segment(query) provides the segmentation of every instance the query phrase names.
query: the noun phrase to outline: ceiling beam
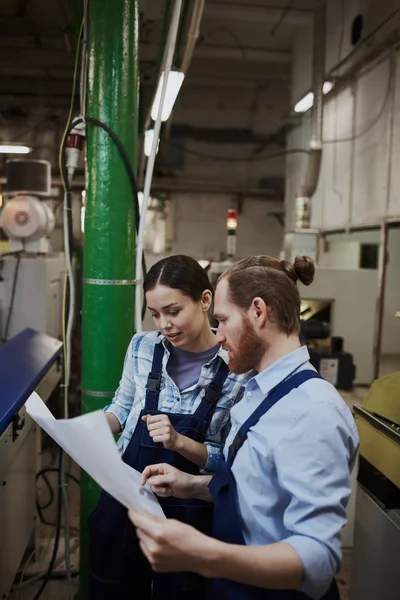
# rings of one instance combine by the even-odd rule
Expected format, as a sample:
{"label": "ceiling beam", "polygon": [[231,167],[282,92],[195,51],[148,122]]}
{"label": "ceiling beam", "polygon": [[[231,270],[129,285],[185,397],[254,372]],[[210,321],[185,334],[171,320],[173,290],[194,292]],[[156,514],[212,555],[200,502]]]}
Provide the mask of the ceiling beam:
{"label": "ceiling beam", "polygon": [[0,105],[3,109],[7,108],[37,108],[66,110],[69,106],[70,102],[70,96],[67,95],[63,96],[48,96],[44,97],[40,95],[25,95],[17,94],[19,95],[6,94],[8,95],[0,94]]}
{"label": "ceiling beam", "polygon": [[216,58],[211,61],[206,59],[199,58],[195,52],[188,76],[189,85],[191,79],[197,77],[202,77],[225,80],[232,79],[255,82],[277,78],[283,81],[290,81],[291,75],[291,63],[266,63],[246,61],[236,62],[223,60]]}
{"label": "ceiling beam", "polygon": [[249,129],[222,129],[198,127],[189,125],[172,125],[172,130],[171,132],[172,138],[181,138],[214,143],[235,143],[261,145],[278,145],[285,147],[285,131],[283,128],[273,134],[267,135],[259,135],[255,134]]}
{"label": "ceiling beam", "polygon": [[50,77],[39,77],[27,78],[25,74],[21,77],[7,77],[2,75],[0,78],[0,95],[41,95],[45,97],[52,96],[66,96],[71,94],[72,90],[72,71],[70,79],[56,80]]}
{"label": "ceiling beam", "polygon": [[[203,17],[203,21],[212,20],[219,20],[225,23],[232,22],[258,24],[274,24],[280,20],[284,9],[277,7],[265,7],[258,5],[251,6],[242,4],[237,2],[226,2],[222,3],[210,1],[206,2]],[[283,23],[284,25],[297,26],[306,26],[312,24],[313,20],[313,11],[297,9],[291,9],[286,13]]]}
{"label": "ceiling beam", "polygon": [[25,49],[15,48],[7,49],[3,47],[0,56],[0,68],[5,67],[5,68],[22,66],[25,68],[37,68],[52,69],[73,67],[74,63],[74,52],[69,53],[65,51],[53,50],[46,50],[34,48]]}
{"label": "ceiling beam", "polygon": [[240,48],[236,46],[231,47],[221,46],[213,46],[206,44],[208,45],[200,45],[196,47],[194,56],[195,58],[208,59],[214,59],[214,58],[226,60],[272,63],[291,63],[292,55],[290,51],[282,50],[275,50],[259,48]]}
{"label": "ceiling beam", "polygon": [[[21,16],[1,15],[0,18],[0,34],[6,36],[14,36],[35,35],[32,21]],[[38,24],[38,30],[40,27],[40,35],[44,37],[63,37],[64,33],[61,26],[54,27],[50,27],[42,23]]]}

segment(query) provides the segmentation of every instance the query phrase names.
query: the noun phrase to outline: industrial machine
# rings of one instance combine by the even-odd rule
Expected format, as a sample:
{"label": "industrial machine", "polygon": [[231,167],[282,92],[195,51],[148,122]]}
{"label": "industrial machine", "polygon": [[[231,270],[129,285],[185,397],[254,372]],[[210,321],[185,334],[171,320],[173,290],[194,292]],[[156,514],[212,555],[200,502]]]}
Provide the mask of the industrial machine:
{"label": "industrial machine", "polygon": [[360,458],[356,504],[350,600],[375,600],[379,598],[386,600],[398,600],[400,585],[399,557],[400,545],[400,373],[398,372],[374,381],[366,400],[361,407],[354,406],[355,417],[360,439]]}
{"label": "industrial machine", "polygon": [[52,210],[42,199],[50,196],[50,186],[51,178],[49,161],[14,159],[7,161],[7,201],[3,209],[1,217],[1,225],[10,240],[10,252],[24,251],[28,253],[48,253],[50,248],[48,236],[54,228],[55,220]]}
{"label": "industrial machine", "polygon": [[48,236],[54,228],[54,215],[44,200],[50,196],[50,162],[24,159],[7,160],[7,191],[5,195],[5,204],[1,216],[0,225],[9,238],[9,251],[0,256],[0,331],[2,343],[28,326],[42,332],[57,337],[61,337],[61,321],[63,284],[65,268],[64,254],[52,254]]}
{"label": "industrial machine", "polygon": [[40,469],[40,432],[35,430],[34,423],[25,411],[24,404],[32,392],[36,390],[46,402],[59,384],[61,376],[61,360],[62,342],[30,329],[26,329],[0,347],[0,380],[1,384],[0,405],[0,525],[2,543],[0,545],[0,598],[6,598],[9,592],[28,544],[33,537],[36,511],[36,474]]}
{"label": "industrial machine", "polygon": [[337,388],[341,390],[348,390],[352,389],[356,371],[356,367],[353,361],[353,356],[349,353],[344,351],[343,346],[343,338],[339,337],[331,337],[331,329],[328,322],[315,319],[301,320],[300,338],[303,344],[308,346],[311,363],[323,377]]}
{"label": "industrial machine", "polygon": [[[286,233],[281,258],[293,262],[296,255],[309,255],[316,261],[316,272],[314,281],[309,288],[299,283],[299,289],[302,302],[302,318],[307,319],[313,318],[319,313],[324,312],[324,320],[328,321],[333,338],[343,338],[347,352],[352,356],[357,367],[354,379],[354,384],[370,385],[373,378],[373,369],[375,322],[378,288],[378,277],[376,269],[356,268],[353,263],[337,262],[324,255],[324,262],[319,251],[320,243],[318,230],[306,229]],[[346,370],[348,374],[347,381],[352,371],[351,357],[343,358],[343,343],[336,340],[329,353],[341,354],[343,366],[347,360]],[[326,362],[323,375],[333,382],[337,374],[338,362]]]}

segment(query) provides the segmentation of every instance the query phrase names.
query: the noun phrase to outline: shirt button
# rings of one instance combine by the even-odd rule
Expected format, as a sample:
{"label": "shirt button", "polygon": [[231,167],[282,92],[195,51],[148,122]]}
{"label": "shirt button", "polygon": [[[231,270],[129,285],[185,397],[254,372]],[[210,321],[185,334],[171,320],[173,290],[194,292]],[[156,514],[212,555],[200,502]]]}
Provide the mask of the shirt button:
{"label": "shirt button", "polygon": [[249,391],[247,393],[246,391],[246,396],[249,397],[253,394]]}

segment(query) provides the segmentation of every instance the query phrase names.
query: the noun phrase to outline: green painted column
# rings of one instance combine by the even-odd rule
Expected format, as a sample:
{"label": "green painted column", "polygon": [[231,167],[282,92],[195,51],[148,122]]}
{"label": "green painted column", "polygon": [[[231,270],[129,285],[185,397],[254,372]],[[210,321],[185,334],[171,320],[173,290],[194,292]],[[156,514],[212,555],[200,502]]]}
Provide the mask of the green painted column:
{"label": "green painted column", "polygon": [[[118,385],[122,370],[125,352],[134,329],[134,274],[135,228],[133,195],[124,166],[113,140],[101,129],[87,125],[87,182],[84,253],[82,338],[82,413],[103,408],[110,400]],[[87,116],[99,119],[110,127],[120,139],[136,171],[137,159],[138,87],[138,48],[139,0],[90,0],[88,7],[88,53]],[[87,519],[98,499],[99,489],[86,473],[82,473],[81,490],[81,583],[80,598],[87,598],[88,552]]]}

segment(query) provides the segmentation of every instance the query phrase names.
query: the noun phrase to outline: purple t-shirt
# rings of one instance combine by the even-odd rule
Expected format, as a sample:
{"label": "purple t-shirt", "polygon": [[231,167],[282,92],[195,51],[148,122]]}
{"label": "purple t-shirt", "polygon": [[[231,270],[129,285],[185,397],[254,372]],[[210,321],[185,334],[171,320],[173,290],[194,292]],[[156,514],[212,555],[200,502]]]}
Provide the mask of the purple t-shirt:
{"label": "purple t-shirt", "polygon": [[170,354],[167,365],[167,372],[176,384],[180,391],[187,389],[198,382],[199,380],[202,367],[207,363],[215,356],[219,349],[219,344],[216,344],[215,346],[205,351],[199,352],[189,352],[169,345]]}

